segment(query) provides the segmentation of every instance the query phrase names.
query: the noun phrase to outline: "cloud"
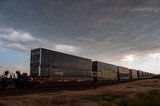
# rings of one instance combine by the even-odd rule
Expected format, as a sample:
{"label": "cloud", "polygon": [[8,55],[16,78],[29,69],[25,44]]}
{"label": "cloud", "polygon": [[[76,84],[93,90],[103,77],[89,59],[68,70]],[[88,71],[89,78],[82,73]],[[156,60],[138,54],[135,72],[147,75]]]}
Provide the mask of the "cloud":
{"label": "cloud", "polygon": [[9,44],[6,44],[5,47],[9,49],[11,49],[23,51],[29,51],[30,50],[27,46],[17,43],[13,43]]}
{"label": "cloud", "polygon": [[0,68],[4,68],[4,66],[0,65]]}
{"label": "cloud", "polygon": [[0,39],[0,51],[3,51],[2,45],[3,45],[2,41]]}
{"label": "cloud", "polygon": [[75,46],[68,45],[58,44],[60,45],[55,45],[55,50],[59,51],[64,52],[76,53],[77,52],[77,48],[73,47]]}
{"label": "cloud", "polygon": [[17,70],[21,72],[21,73],[25,73],[29,74],[29,70],[28,72],[29,68],[28,67],[21,65],[23,66],[17,66],[19,65],[15,66],[4,66],[0,65],[0,75],[2,75],[3,74],[5,70],[9,70],[10,73],[16,73]]}
{"label": "cloud", "polygon": [[160,53],[151,53],[153,54],[149,54],[149,57],[153,59],[160,59]]}
{"label": "cloud", "polygon": [[31,48],[35,46],[35,45],[40,43],[41,39],[33,37],[30,33],[24,31],[16,30],[9,28],[1,28],[0,31],[0,50],[3,51],[7,49],[18,50],[18,51],[29,52]]}
{"label": "cloud", "polygon": [[12,70],[10,71],[16,72],[17,70],[21,72],[21,73],[25,73],[29,74],[28,70],[29,70],[27,67],[23,66],[15,66],[10,69],[14,69],[14,71]]}
{"label": "cloud", "polygon": [[128,56],[124,56],[122,60],[123,61],[130,62],[134,61],[135,56],[133,55],[126,55]]}
{"label": "cloud", "polygon": [[137,7],[139,8],[134,8],[130,10],[132,11],[135,12],[133,11],[142,12],[156,12],[154,13],[160,12],[160,8],[148,7]]}
{"label": "cloud", "polygon": [[[119,64],[123,63],[127,64],[127,62],[132,63],[140,56],[145,56],[146,54],[160,52],[160,39],[159,35],[160,31],[160,20],[158,12],[159,12],[159,1],[149,0],[91,0],[93,1],[88,0],[84,1],[80,0],[76,1],[70,0],[64,1],[66,0],[48,0],[44,1],[40,0],[38,2],[30,0],[24,1],[19,1],[14,0],[10,1],[5,1],[0,4],[0,26],[4,27],[0,29],[0,50],[8,48],[13,50],[20,51],[28,51],[37,47],[42,47],[63,52],[68,52],[68,53],[86,57],[101,61],[115,63]],[[129,56],[129,54],[135,55],[135,57]]]}
{"label": "cloud", "polygon": [[120,61],[116,64],[123,66],[138,70],[147,71],[145,72],[150,72],[154,73],[159,74],[159,70],[160,58],[160,53],[156,52],[158,53],[147,53],[144,55],[145,54],[141,55],[135,55],[137,54],[128,55],[124,56],[121,60],[121,63]]}
{"label": "cloud", "polygon": [[32,35],[26,32],[13,30],[14,29],[5,28],[7,29],[0,29],[0,39],[7,41],[16,42],[18,41],[21,42],[35,41],[36,39],[32,36],[30,36]]}

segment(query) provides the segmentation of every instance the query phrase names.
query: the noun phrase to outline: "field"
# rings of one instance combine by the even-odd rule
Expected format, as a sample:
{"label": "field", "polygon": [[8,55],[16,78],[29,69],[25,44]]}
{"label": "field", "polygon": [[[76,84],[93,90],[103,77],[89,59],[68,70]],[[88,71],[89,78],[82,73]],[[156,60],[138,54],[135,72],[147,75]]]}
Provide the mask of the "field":
{"label": "field", "polygon": [[141,80],[124,83],[114,85],[102,86],[97,88],[84,90],[79,90],[69,91],[65,90],[56,92],[47,92],[27,94],[23,95],[11,96],[1,96],[0,99],[0,106],[2,105],[11,106],[38,106],[36,105],[43,106],[92,106],[140,106],[160,106],[160,79],[147,79],[145,80]]}

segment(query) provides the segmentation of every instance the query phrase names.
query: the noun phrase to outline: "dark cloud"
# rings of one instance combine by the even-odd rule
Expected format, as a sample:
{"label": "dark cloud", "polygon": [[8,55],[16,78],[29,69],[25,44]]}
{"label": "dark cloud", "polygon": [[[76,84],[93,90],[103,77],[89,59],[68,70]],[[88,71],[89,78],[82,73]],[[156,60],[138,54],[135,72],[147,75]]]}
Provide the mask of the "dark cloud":
{"label": "dark cloud", "polygon": [[17,31],[17,33],[29,33],[30,37],[35,39],[31,41],[23,41],[18,39],[10,41],[12,39],[7,39],[3,37],[0,37],[0,41],[4,43],[0,44],[7,48],[13,49],[20,48],[19,50],[28,50],[40,46],[60,50],[67,52],[65,48],[70,48],[69,52],[74,53],[72,54],[80,55],[95,59],[114,61],[121,58],[123,55],[132,54],[140,54],[142,55],[146,53],[155,51],[159,51],[160,47],[160,39],[159,35],[160,31],[160,1],[156,0],[92,0],[26,0],[0,0],[0,26],[4,31],[0,30],[0,36],[2,36],[7,29],[12,29],[13,31]]}

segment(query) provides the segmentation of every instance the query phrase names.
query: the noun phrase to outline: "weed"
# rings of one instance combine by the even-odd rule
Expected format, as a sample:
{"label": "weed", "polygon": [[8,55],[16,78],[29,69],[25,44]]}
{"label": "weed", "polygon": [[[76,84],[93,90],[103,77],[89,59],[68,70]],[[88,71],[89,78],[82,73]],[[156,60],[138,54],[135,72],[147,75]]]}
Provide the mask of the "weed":
{"label": "weed", "polygon": [[[137,93],[136,98],[134,98],[130,100],[125,100],[124,102],[129,106],[160,106],[160,91],[156,91],[155,90],[151,91],[145,94],[138,94]],[[122,104],[121,106],[123,106]]]}
{"label": "weed", "polygon": [[120,106],[160,106],[160,91],[153,90],[147,93],[143,93],[135,94],[135,98],[129,99],[128,99],[122,95],[118,95],[106,93],[102,94],[92,95],[87,96],[83,99],[86,99],[97,103],[98,105],[103,106],[117,105]]}
{"label": "weed", "polygon": [[119,95],[117,95],[105,93],[104,94],[92,95],[86,96],[85,99],[95,102],[101,106],[109,106],[115,104],[115,103],[113,102],[118,101],[118,103],[120,103],[124,100],[122,100],[123,98]]}

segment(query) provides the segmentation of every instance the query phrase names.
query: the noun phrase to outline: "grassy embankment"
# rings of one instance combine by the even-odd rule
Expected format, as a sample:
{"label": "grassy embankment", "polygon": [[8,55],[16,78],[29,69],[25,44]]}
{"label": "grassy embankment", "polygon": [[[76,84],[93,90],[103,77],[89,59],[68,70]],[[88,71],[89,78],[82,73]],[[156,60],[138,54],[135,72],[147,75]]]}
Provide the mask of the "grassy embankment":
{"label": "grassy embankment", "polygon": [[141,94],[143,93],[138,93],[133,96],[132,98],[128,98],[127,95],[121,94],[118,95],[116,94],[105,93],[96,95],[89,95],[84,97],[84,99],[94,102],[96,102],[98,105],[103,106],[109,106],[113,105],[124,106],[160,106],[160,91],[156,91],[155,90],[145,93]]}

